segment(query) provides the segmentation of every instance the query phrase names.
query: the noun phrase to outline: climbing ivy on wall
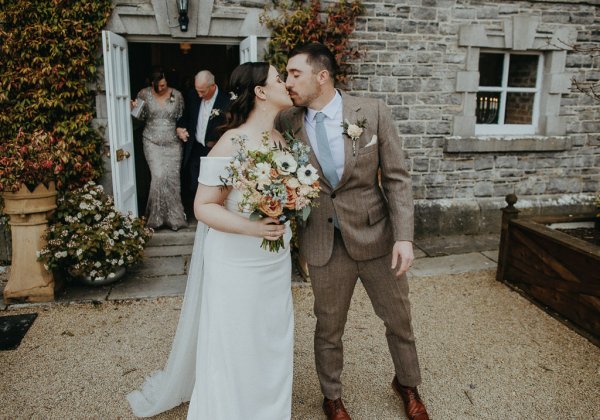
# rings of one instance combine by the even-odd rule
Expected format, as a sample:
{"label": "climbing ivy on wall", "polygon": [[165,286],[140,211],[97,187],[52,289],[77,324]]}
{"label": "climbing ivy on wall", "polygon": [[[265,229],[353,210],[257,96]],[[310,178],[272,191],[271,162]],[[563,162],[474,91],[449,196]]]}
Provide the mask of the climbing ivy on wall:
{"label": "climbing ivy on wall", "polygon": [[[354,30],[357,17],[363,14],[365,10],[360,0],[347,1],[343,0],[331,3],[326,10],[322,10],[320,0],[272,0],[272,7],[267,9],[261,16],[262,23],[271,31],[271,37],[268,43],[264,59],[275,66],[280,72],[284,74],[288,54],[295,46],[311,42],[321,42],[330,48],[335,55],[340,69],[337,80],[342,83],[346,81],[348,73],[348,62],[360,56],[360,52],[351,46],[349,37]],[[272,10],[278,13],[273,15]]]}
{"label": "climbing ivy on wall", "polygon": [[0,142],[13,142],[20,130],[31,133],[38,130],[50,131],[68,151],[64,168],[57,181],[60,188],[74,188],[90,180],[97,180],[102,174],[103,139],[91,125],[95,108],[95,94],[89,89],[96,80],[97,63],[99,59],[101,32],[111,13],[111,0],[0,0]]}

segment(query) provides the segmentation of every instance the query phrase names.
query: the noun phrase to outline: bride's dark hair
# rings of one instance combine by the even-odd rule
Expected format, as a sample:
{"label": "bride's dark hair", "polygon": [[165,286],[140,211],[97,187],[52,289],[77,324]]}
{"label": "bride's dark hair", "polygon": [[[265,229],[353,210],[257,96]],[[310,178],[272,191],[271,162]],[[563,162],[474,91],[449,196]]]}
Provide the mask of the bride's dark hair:
{"label": "bride's dark hair", "polygon": [[270,65],[266,62],[248,62],[240,65],[234,69],[230,77],[229,85],[231,92],[235,96],[230,105],[226,122],[222,129],[223,132],[230,129],[237,128],[247,120],[249,115],[254,108],[255,104],[255,97],[254,88],[257,86],[265,86],[267,81]]}

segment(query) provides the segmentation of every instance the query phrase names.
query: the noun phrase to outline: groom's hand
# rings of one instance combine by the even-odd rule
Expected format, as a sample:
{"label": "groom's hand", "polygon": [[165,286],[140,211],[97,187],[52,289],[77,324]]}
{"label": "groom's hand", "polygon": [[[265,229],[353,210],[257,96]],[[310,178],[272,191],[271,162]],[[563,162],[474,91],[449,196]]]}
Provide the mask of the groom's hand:
{"label": "groom's hand", "polygon": [[406,273],[412,264],[414,259],[413,248],[412,242],[408,241],[396,241],[393,247],[392,254],[392,262],[391,269],[395,270],[399,262],[399,267],[397,273],[396,271],[396,276],[400,277],[402,274]]}

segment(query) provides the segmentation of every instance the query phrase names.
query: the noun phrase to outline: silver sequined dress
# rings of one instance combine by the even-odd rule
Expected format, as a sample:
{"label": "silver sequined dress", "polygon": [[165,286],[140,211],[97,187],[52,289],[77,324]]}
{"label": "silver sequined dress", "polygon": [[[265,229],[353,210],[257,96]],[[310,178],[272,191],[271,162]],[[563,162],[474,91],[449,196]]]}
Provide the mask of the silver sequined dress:
{"label": "silver sequined dress", "polygon": [[172,94],[164,103],[160,103],[153,95],[150,87],[140,90],[137,97],[145,101],[144,108],[140,118],[146,121],[143,133],[143,144],[144,154],[151,172],[151,181],[148,201],[146,209],[147,225],[153,228],[157,228],[163,225],[176,230],[187,225],[180,194],[180,171],[183,149],[182,143],[176,135],[176,120],[183,114],[184,104],[182,93],[172,88]]}

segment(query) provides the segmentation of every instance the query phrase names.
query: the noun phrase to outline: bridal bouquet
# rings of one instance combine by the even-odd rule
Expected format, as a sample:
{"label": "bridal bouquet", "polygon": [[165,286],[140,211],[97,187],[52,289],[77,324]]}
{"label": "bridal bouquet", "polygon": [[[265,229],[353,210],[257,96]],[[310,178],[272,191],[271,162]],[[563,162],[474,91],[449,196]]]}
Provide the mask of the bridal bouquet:
{"label": "bridal bouquet", "polygon": [[[233,140],[240,145],[239,151],[227,167],[228,175],[223,181],[230,184],[242,193],[242,198],[239,204],[241,211],[250,213],[250,220],[256,220],[263,217],[270,217],[278,220],[282,223],[295,218],[306,220],[310,214],[311,206],[315,205],[314,199],[318,197],[320,189],[317,171],[309,162],[309,146],[294,138],[290,132],[285,132],[284,136],[288,143],[288,147],[278,146],[270,146],[268,133],[264,133],[261,147],[255,150],[249,150],[246,146],[246,138],[240,137]],[[261,247],[275,253],[284,246],[283,238],[274,241],[263,239]]]}

